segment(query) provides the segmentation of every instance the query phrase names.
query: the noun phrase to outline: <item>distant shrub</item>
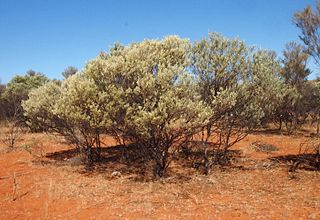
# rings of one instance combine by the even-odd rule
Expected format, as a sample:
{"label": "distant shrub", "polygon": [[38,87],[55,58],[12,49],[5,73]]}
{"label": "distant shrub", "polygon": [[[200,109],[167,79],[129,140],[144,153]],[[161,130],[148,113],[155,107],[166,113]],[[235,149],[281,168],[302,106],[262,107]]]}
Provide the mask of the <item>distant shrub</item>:
{"label": "distant shrub", "polygon": [[29,70],[26,75],[22,76],[16,75],[11,81],[7,83],[2,93],[0,93],[1,110],[4,118],[8,118],[13,117],[18,118],[22,121],[24,121],[23,114],[23,110],[21,106],[22,101],[27,99],[29,93],[32,89],[37,88],[42,85],[49,81],[49,80],[44,74],[36,72],[32,70]]}

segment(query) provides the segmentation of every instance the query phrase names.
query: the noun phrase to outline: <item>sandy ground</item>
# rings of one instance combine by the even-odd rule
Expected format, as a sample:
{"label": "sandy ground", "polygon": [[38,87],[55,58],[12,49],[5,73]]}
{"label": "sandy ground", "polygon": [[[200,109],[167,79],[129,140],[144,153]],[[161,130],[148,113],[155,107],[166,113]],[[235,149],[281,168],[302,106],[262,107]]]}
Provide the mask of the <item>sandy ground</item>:
{"label": "sandy ground", "polygon": [[[288,166],[276,158],[285,158],[289,155],[298,153],[300,144],[307,138],[300,136],[288,136],[276,134],[258,133],[250,135],[232,148],[240,154],[230,166],[222,168],[215,168],[210,176],[203,175],[201,170],[192,167],[192,163],[185,163],[177,160],[172,163],[167,177],[160,181],[154,181],[139,179],[139,173],[134,168],[120,162],[111,160],[100,166],[90,173],[83,172],[83,167],[69,162],[67,154],[62,152],[71,148],[58,138],[41,134],[27,134],[19,143],[19,148],[7,153],[4,148],[0,148],[0,219],[320,219],[320,172],[300,168],[295,174],[288,173]],[[279,148],[279,150],[270,152],[261,152],[252,148],[251,144],[256,141],[271,144]],[[104,141],[107,146],[115,146],[115,141],[107,137]],[[120,171],[122,176],[112,177],[113,171]],[[26,150],[32,149],[32,155]],[[44,155],[55,155],[48,158]]]}

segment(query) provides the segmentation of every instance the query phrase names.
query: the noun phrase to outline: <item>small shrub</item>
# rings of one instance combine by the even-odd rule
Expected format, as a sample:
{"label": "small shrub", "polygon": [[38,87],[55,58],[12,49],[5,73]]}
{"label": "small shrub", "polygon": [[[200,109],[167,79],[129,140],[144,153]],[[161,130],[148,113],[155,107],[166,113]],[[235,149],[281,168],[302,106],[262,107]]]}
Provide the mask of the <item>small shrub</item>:
{"label": "small shrub", "polygon": [[0,141],[10,150],[12,150],[16,147],[17,143],[27,131],[27,128],[21,125],[20,121],[14,118],[10,118],[12,119],[6,119],[3,124],[3,127],[5,127],[5,131],[3,134],[3,136]]}
{"label": "small shrub", "polygon": [[252,147],[255,151],[268,153],[272,152],[280,150],[279,149],[279,148],[271,144],[260,142],[261,141],[256,141],[251,144],[251,149]]}
{"label": "small shrub", "polygon": [[299,153],[298,155],[292,163],[289,168],[289,171],[292,172],[296,171],[300,166],[306,166],[314,170],[320,170],[320,138],[318,137],[314,137],[316,138],[311,138],[302,143],[301,142]]}

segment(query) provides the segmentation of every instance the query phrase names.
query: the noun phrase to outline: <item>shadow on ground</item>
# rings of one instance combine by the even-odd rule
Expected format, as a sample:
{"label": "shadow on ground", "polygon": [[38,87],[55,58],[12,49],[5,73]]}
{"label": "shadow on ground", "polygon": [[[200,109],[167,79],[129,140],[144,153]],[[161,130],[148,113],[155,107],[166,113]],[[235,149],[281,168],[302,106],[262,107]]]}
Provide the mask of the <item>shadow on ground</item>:
{"label": "shadow on ground", "polygon": [[[139,152],[139,148],[134,143],[126,146],[119,145],[108,147],[103,147],[101,150],[101,158],[95,163],[90,171],[85,170],[78,149],[70,149],[47,154],[44,160],[33,161],[42,165],[67,166],[75,167],[78,172],[88,175],[102,174],[105,178],[114,178],[120,176],[137,181],[148,181],[153,180],[153,162],[148,158],[143,158]],[[203,150],[200,145],[200,142],[194,141],[196,142],[189,143],[189,147],[180,149],[176,153],[171,155],[172,162],[167,172],[166,177],[174,178],[177,181],[188,181],[195,174],[204,174]],[[305,154],[301,155],[288,155],[272,157],[267,159],[273,163],[289,166],[296,166],[295,168],[310,170],[319,170],[320,166],[319,158],[318,158],[313,154]],[[259,166],[253,165],[248,166],[240,161],[250,158],[244,158],[241,150],[228,150],[225,155],[219,163],[218,167],[222,170],[235,169],[240,169],[242,170],[259,168]],[[210,151],[208,154],[221,153],[223,152],[215,151]],[[277,166],[266,166],[270,168]]]}
{"label": "shadow on ground", "polygon": [[[96,162],[94,164],[90,172],[84,169],[83,163],[78,149],[72,149],[49,153],[41,160],[34,160],[33,163],[41,165],[66,166],[75,167],[78,172],[88,175],[101,174],[108,178],[115,178],[112,174],[116,172],[122,176],[139,181],[144,181],[153,180],[153,164],[150,158],[146,158],[142,157],[138,147],[134,143],[126,146],[119,145],[101,148],[101,158]],[[193,141],[188,144],[188,148],[179,149],[174,153],[171,154],[172,161],[169,168],[166,173],[166,177],[174,178],[177,181],[188,181],[195,173],[200,174],[204,174],[203,151],[199,141]],[[233,162],[242,156],[241,150],[228,150],[225,155],[225,156],[218,167],[221,169],[236,168],[242,168],[242,167]],[[213,151],[209,151],[209,154],[213,154]]]}
{"label": "shadow on ground", "polygon": [[268,158],[271,160],[279,163],[288,166],[290,172],[291,171],[295,171],[298,169],[306,170],[311,171],[319,171],[320,169],[320,159],[319,155],[315,154],[300,154],[296,155],[290,154],[289,155],[285,155],[273,157]]}
{"label": "shadow on ground", "polygon": [[291,136],[295,136],[302,137],[300,136],[307,137],[311,137],[317,135],[314,133],[309,133],[311,132],[307,129],[299,128],[301,129],[296,130],[293,132],[289,133],[284,129],[281,130],[277,129],[270,129],[254,130],[250,132],[250,134],[265,135],[270,135],[270,136],[274,135]]}

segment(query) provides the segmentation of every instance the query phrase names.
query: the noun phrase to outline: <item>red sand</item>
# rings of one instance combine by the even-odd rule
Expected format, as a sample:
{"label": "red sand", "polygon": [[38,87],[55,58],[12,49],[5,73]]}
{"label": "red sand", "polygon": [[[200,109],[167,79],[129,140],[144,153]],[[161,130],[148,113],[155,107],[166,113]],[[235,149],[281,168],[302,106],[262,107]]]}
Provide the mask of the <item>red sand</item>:
{"label": "red sand", "polygon": [[[132,178],[133,174],[125,174],[117,178],[112,178],[111,173],[116,167],[88,175],[82,172],[80,166],[60,165],[49,163],[42,164],[36,161],[41,154],[59,151],[70,148],[56,138],[40,134],[29,134],[19,145],[25,144],[39,149],[32,156],[25,150],[16,150],[7,153],[2,150],[0,154],[0,219],[320,219],[320,172],[300,170],[295,174],[288,174],[287,166],[273,163],[268,158],[284,155],[299,153],[299,144],[306,138],[262,134],[250,135],[232,148],[242,151],[242,155],[236,165],[242,165],[242,169],[229,167],[225,169],[214,169],[210,176],[204,176],[197,169],[189,168],[187,177],[173,174],[161,181],[137,181]],[[277,146],[281,150],[271,153],[257,152],[249,146],[253,141],[260,141]],[[178,162],[174,162],[170,169],[171,173],[184,173]],[[110,138],[105,140],[109,146],[114,145],[114,141]]]}

